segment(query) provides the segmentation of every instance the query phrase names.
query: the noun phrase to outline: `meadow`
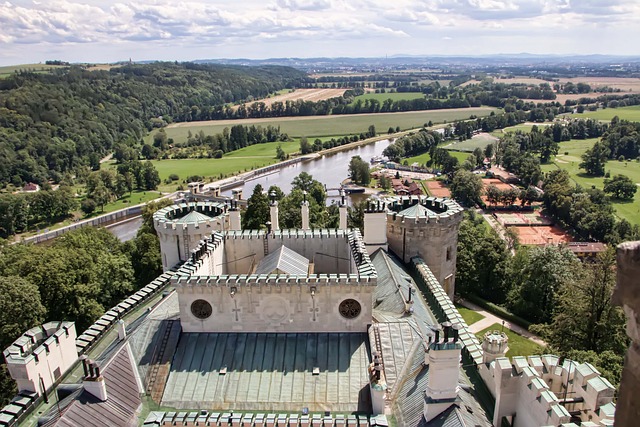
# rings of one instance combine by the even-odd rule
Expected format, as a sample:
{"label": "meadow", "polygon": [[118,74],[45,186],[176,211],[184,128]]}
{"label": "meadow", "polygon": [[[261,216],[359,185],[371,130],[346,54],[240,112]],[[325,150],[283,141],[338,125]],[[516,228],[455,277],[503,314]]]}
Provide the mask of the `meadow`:
{"label": "meadow", "polygon": [[0,78],[5,78],[13,74],[18,71],[29,71],[39,73],[49,72],[54,69],[59,68],[66,68],[66,66],[60,66],[41,64],[20,64],[22,65],[0,66]]}
{"label": "meadow", "polygon": [[636,121],[636,122],[640,121],[640,105],[633,106],[616,108],[610,108],[600,109],[596,111],[586,111],[583,113],[578,114],[578,113],[572,115],[573,118],[590,118],[603,121],[610,121],[614,116],[618,116],[622,120]]}
{"label": "meadow", "polygon": [[[589,188],[593,186],[602,189],[604,185],[604,177],[592,177],[585,174],[583,170],[579,168],[579,164],[582,160],[581,157],[587,149],[591,148],[598,139],[594,138],[592,139],[568,141],[560,143],[559,154],[553,159],[552,163],[541,165],[543,172],[547,172],[559,168],[567,170],[574,181],[584,187]],[[624,161],[610,160],[606,162],[605,170],[613,176],[619,174],[625,175],[632,179],[635,183],[640,183],[640,162],[633,160]],[[634,224],[640,224],[640,192],[638,192],[632,201],[619,201],[613,200],[613,205],[618,216],[625,219]]]}
{"label": "meadow", "polygon": [[151,161],[157,170],[163,182],[169,175],[174,174],[178,175],[180,181],[175,183],[176,185],[180,183],[188,177],[196,175],[218,179],[222,177],[239,173],[275,163],[277,162],[274,156],[269,157],[240,157],[236,158],[224,157],[220,159],[195,159],[173,160],[159,160]]}
{"label": "meadow", "polygon": [[[429,152],[427,152],[416,156],[410,157],[402,159],[407,161],[409,165],[411,165],[416,162],[422,165],[426,164],[431,158]],[[461,152],[457,151],[449,150],[449,154],[454,157],[458,158],[459,162],[462,163],[469,157],[470,153],[466,152]]]}
{"label": "meadow", "polygon": [[[479,107],[477,108],[448,109],[413,112],[368,114],[323,116],[275,118],[210,121],[177,123],[169,125],[165,129],[168,137],[179,143],[186,141],[189,130],[193,134],[203,131],[207,135],[221,133],[225,128],[229,128],[235,125],[280,126],[281,131],[292,137],[299,137],[304,136],[311,138],[333,136],[342,136],[367,132],[369,126],[373,124],[379,133],[385,133],[389,127],[399,127],[403,130],[422,127],[426,122],[441,123],[464,119],[468,119],[470,115],[481,116],[487,116],[493,111],[499,110],[489,107]],[[147,142],[152,140],[154,132],[146,137]]]}
{"label": "meadow", "polygon": [[362,95],[357,96],[351,104],[352,105],[360,99],[363,103],[368,99],[374,99],[382,103],[388,99],[395,101],[419,99],[424,98],[424,94],[417,92],[395,92],[389,93],[366,93]]}
{"label": "meadow", "polygon": [[500,324],[496,323],[477,333],[476,336],[481,343],[486,332],[493,330],[502,331],[508,336],[508,345],[509,349],[506,354],[506,357],[523,356],[527,356],[541,353],[543,349],[540,345],[514,332],[507,328],[503,328]]}

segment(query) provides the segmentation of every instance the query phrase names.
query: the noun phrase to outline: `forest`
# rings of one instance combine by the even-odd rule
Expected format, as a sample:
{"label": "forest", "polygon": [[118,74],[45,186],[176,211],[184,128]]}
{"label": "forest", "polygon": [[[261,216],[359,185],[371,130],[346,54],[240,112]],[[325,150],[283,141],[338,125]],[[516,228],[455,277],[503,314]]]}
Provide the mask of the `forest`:
{"label": "forest", "polygon": [[97,169],[101,158],[109,154],[118,143],[136,147],[148,131],[175,121],[188,121],[200,118],[205,111],[221,108],[228,104],[264,97],[273,92],[297,85],[305,78],[305,74],[292,68],[275,66],[253,67],[167,63],[133,64],[113,68],[108,71],[89,71],[80,66],[74,66],[47,74],[20,72],[0,81],[0,188],[10,184],[20,188],[25,182],[44,183],[48,181],[60,182],[66,174],[74,175],[79,168]]}

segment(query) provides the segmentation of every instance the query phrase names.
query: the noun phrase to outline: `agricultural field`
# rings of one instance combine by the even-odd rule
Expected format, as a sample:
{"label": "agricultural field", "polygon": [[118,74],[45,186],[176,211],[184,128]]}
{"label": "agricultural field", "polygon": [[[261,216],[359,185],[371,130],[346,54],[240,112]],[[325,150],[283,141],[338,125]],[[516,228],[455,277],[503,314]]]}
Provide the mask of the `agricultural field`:
{"label": "agricultural field", "polygon": [[496,323],[477,333],[476,336],[481,343],[486,332],[493,330],[502,331],[508,336],[508,345],[509,349],[505,357],[524,356],[528,356],[542,353],[543,347],[525,337],[524,337],[509,329],[503,327],[497,323]]}
{"label": "agricultural field", "polygon": [[22,65],[0,66],[0,78],[5,78],[13,74],[17,71],[23,70],[24,71],[29,71],[39,73],[49,72],[50,71],[57,68],[67,68],[67,66],[61,66],[41,64],[20,64]]}
{"label": "agricultural field", "polygon": [[[274,118],[188,122],[171,124],[165,128],[168,137],[177,142],[185,142],[190,130],[194,135],[202,130],[207,135],[221,133],[224,129],[236,125],[280,126],[281,130],[291,137],[298,137],[305,136],[312,138],[327,136],[341,136],[366,132],[369,126],[373,124],[379,133],[385,133],[389,127],[399,126],[403,130],[421,127],[429,121],[439,123],[465,119],[472,115],[479,116],[487,116],[493,111],[499,110],[489,107],[448,109],[413,112],[368,114],[324,116]],[[148,143],[152,140],[153,133],[147,136]]]}
{"label": "agricultural field", "polygon": [[610,121],[614,116],[618,116],[621,120],[640,121],[640,105],[636,105],[634,106],[616,108],[610,108],[600,109],[596,111],[585,111],[584,113],[576,114],[578,113],[572,115],[573,118],[583,118],[585,119],[590,118],[603,121]]}
{"label": "agricultural field", "polygon": [[450,144],[443,147],[444,149],[469,153],[472,153],[477,147],[483,150],[490,144],[498,142],[498,138],[488,133],[481,133],[476,135],[475,135],[470,139],[463,141],[455,141]]}
{"label": "agricultural field", "polygon": [[[544,173],[559,168],[567,170],[574,181],[584,187],[589,188],[592,186],[602,189],[604,184],[604,177],[591,177],[585,174],[583,170],[579,168],[582,154],[594,144],[599,139],[595,138],[593,139],[568,141],[560,143],[559,154],[554,158],[552,163],[541,166]],[[625,175],[629,177],[635,182],[640,184],[640,163],[636,160],[621,161],[615,160],[609,160],[606,164],[605,169],[613,176],[617,174]],[[620,202],[614,201],[613,205],[619,218],[624,218],[634,224],[640,224],[640,191],[631,202]]]}
{"label": "agricultural field", "polygon": [[368,99],[374,99],[382,103],[388,99],[395,101],[419,99],[424,98],[423,94],[419,92],[389,92],[385,93],[368,93],[355,97],[354,101],[350,104],[352,105],[360,99],[363,103]]}
{"label": "agricultural field", "polygon": [[303,89],[289,90],[287,89],[279,91],[278,93],[267,98],[260,99],[245,103],[247,107],[256,102],[262,102],[269,106],[275,102],[298,101],[296,100],[311,101],[315,102],[332,98],[338,97],[343,95],[346,89],[336,89],[322,88],[320,89]]}

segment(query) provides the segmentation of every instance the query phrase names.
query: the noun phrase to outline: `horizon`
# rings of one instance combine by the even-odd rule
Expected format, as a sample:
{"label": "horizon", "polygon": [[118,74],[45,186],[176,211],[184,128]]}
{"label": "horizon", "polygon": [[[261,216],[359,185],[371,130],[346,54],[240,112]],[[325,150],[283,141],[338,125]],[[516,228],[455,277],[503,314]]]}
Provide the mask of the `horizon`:
{"label": "horizon", "polygon": [[167,0],[147,0],[113,3],[102,0],[55,0],[44,2],[32,0],[11,0],[0,4],[0,20],[3,24],[0,43],[3,53],[0,65],[16,65],[58,60],[73,63],[110,63],[126,61],[174,61],[187,62],[200,60],[300,58],[472,57],[511,56],[596,56],[634,57],[640,54],[630,41],[640,36],[640,29],[635,24],[640,18],[640,4],[632,0],[573,2],[569,0],[513,0],[502,2],[491,0],[435,0],[427,4],[414,0],[399,0],[392,9],[381,0],[271,0],[266,2],[250,0],[238,4],[221,1],[187,0],[176,4]]}

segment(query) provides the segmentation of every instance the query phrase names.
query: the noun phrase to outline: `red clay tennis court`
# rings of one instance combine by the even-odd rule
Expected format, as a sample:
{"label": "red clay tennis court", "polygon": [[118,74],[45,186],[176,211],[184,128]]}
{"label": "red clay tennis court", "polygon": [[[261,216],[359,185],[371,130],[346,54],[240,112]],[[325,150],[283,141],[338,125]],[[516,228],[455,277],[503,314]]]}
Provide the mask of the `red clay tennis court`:
{"label": "red clay tennis court", "polygon": [[492,178],[483,178],[482,180],[485,188],[490,185],[495,185],[498,189],[503,190],[511,189],[512,187],[511,185],[503,182],[498,179]]}
{"label": "red clay tennis court", "polygon": [[441,181],[432,180],[428,181],[424,181],[430,194],[434,197],[452,197],[449,188],[444,185]]}
{"label": "red clay tennis court", "polygon": [[569,235],[560,228],[556,226],[515,226],[513,227],[518,234],[520,244],[529,245],[540,245],[564,243],[572,241],[571,235]]}

